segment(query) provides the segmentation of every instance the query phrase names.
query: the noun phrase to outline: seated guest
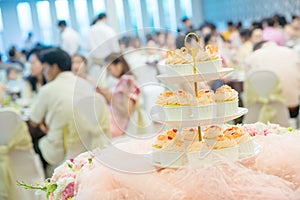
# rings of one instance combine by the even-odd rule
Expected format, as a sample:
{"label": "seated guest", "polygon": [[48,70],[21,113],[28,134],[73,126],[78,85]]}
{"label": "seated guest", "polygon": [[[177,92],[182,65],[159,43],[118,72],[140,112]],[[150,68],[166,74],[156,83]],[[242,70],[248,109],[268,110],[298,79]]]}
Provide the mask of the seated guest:
{"label": "seated guest", "polygon": [[6,84],[7,92],[12,96],[13,100],[15,100],[20,97],[23,86],[23,82],[19,80],[19,78],[18,69],[14,67],[8,67],[6,70],[7,80]]}
{"label": "seated guest", "polygon": [[269,18],[268,20],[267,18],[267,28],[266,26],[263,30],[263,39],[267,41],[271,41],[276,43],[281,46],[284,46],[285,44],[285,39],[284,34],[282,30],[275,27],[275,22],[273,18]]}
{"label": "seated guest", "polygon": [[263,30],[261,28],[257,27],[256,27],[252,29],[251,32],[250,41],[251,41],[253,45],[259,42],[263,41]]}
{"label": "seated guest", "polygon": [[39,57],[40,53],[39,50],[35,50],[30,53],[29,58],[31,70],[31,73],[29,77],[27,77],[25,85],[23,90],[22,97],[22,98],[27,99],[32,99],[38,92],[41,87],[46,84],[46,80],[43,74],[43,66],[41,62]]}
{"label": "seated guest", "polygon": [[268,42],[264,41],[254,45],[254,52],[247,57],[246,60],[247,70],[256,69],[265,69],[273,71],[279,78],[282,84],[284,96],[286,97],[287,101],[287,105],[290,111],[290,117],[294,118],[298,116],[299,107],[300,89],[300,78],[299,74],[300,66],[300,56],[293,50],[287,47],[280,46],[273,42]]}
{"label": "seated guest", "polygon": [[135,77],[131,74],[129,66],[123,56],[117,53],[113,53],[106,57],[105,62],[108,63],[108,71],[109,75],[113,77],[116,81],[115,82],[116,84],[110,88],[97,88],[97,91],[104,96],[111,109],[110,111],[111,130],[112,136],[119,136],[125,133],[128,124],[131,116],[135,112],[140,91],[136,83]]}
{"label": "seated guest", "polygon": [[[85,97],[90,97],[96,95],[88,82],[78,77],[74,76],[71,71],[71,59],[67,52],[64,51],[59,48],[49,48],[51,49],[44,50],[41,56],[41,61],[43,65],[46,79],[48,83],[40,89],[36,102],[31,111],[29,124],[34,127],[41,126],[46,133],[39,141],[39,148],[42,156],[50,165],[56,165],[66,160],[74,157],[88,149],[92,149],[96,147],[104,147],[104,141],[97,136],[91,131],[99,131],[99,125],[102,129],[101,136],[105,136],[109,137],[109,129],[108,110],[103,97],[99,96],[103,104],[102,114],[97,127],[91,127],[86,124],[87,131],[78,133],[76,127],[84,125],[77,121],[75,126],[73,105],[77,105],[79,100]],[[89,138],[92,146],[83,146],[82,141],[83,138]]]}
{"label": "seated guest", "polygon": [[95,80],[91,77],[88,74],[88,66],[87,59],[82,55],[78,54],[74,54],[72,57],[72,64],[71,69],[74,75],[78,76],[84,79],[93,85],[96,85],[96,80]]}

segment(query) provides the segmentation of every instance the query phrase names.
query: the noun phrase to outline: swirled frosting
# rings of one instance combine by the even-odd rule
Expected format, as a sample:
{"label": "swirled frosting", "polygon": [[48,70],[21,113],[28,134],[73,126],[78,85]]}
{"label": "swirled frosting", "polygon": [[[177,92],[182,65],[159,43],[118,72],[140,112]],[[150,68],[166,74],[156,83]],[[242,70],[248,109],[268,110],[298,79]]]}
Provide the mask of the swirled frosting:
{"label": "swirled frosting", "polygon": [[167,51],[166,55],[167,57],[166,64],[174,64],[172,65],[179,64],[187,64],[192,63],[193,60],[191,55],[189,53],[188,55],[188,50],[184,47],[180,48],[182,49],[176,49],[175,51],[173,50]]}
{"label": "swirled frosting", "polygon": [[215,101],[218,102],[235,101],[239,100],[238,99],[238,92],[230,87],[231,86],[225,85],[222,86],[216,90],[215,94],[214,98],[215,96]]}
{"label": "swirled frosting", "polygon": [[159,95],[157,100],[156,103],[157,105],[166,106],[183,106],[194,105],[195,103],[194,99],[193,101],[193,96],[189,93],[185,91],[181,90],[180,90],[176,92],[167,91]]}
{"label": "swirled frosting", "polygon": [[222,127],[215,125],[209,125],[211,126],[207,126],[204,130],[204,138],[209,140],[213,140],[217,139],[217,137],[221,134],[223,129],[222,128]]}
{"label": "swirled frosting", "polygon": [[237,142],[235,140],[228,136],[220,135],[217,137],[217,141],[214,146],[214,149],[221,149],[226,148],[233,147],[237,145]]}
{"label": "swirled frosting", "polygon": [[197,101],[197,105],[206,105],[213,104],[214,102],[214,92],[212,90],[206,89],[202,89],[198,91],[198,95],[196,99]]}

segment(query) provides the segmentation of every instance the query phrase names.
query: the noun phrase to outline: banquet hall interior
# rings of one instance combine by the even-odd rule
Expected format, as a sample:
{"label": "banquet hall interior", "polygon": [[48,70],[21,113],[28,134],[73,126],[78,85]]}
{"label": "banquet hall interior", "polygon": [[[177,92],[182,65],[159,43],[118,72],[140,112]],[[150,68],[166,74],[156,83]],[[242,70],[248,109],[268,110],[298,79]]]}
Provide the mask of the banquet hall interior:
{"label": "banquet hall interior", "polygon": [[[87,0],[0,0],[0,200],[71,199],[285,199],[300,199],[300,156],[295,152],[300,152],[300,118],[299,114],[300,94],[300,0]],[[196,149],[200,152],[212,151],[214,156],[207,154],[192,159],[190,154]],[[178,151],[182,152],[184,159],[173,158]],[[47,193],[37,193],[32,189],[43,190]],[[194,139],[186,143],[193,135]],[[210,182],[204,187],[203,182]]]}

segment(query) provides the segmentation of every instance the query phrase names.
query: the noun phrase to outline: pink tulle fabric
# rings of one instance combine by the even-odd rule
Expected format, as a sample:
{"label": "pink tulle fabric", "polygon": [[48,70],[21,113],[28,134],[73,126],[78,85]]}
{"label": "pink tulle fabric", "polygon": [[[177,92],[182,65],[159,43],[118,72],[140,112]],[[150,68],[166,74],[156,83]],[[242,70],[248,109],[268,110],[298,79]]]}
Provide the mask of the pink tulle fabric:
{"label": "pink tulle fabric", "polygon": [[[178,200],[195,199],[216,200],[214,199],[243,200],[300,200],[300,133],[288,133],[280,135],[272,134],[256,136],[255,142],[263,146],[262,150],[258,155],[246,160],[234,162],[222,158],[214,164],[208,164],[195,167],[188,166],[184,168],[176,169],[162,169],[149,173],[142,174],[122,173],[106,167],[95,160],[91,169],[88,169],[79,175],[78,180],[79,186],[77,199],[132,199],[163,200],[167,199]],[[136,151],[140,152],[143,145],[138,144]],[[134,142],[128,145],[133,151]],[[115,158],[123,162],[121,158]]]}

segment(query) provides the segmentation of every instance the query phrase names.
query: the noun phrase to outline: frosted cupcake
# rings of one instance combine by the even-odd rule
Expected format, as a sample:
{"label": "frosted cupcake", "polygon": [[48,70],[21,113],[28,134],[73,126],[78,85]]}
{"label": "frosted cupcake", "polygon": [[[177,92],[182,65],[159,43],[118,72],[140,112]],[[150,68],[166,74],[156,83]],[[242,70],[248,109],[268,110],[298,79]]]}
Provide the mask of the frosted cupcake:
{"label": "frosted cupcake", "polygon": [[163,93],[160,93],[156,102],[157,105],[164,106],[186,106],[195,104],[193,98],[193,96],[188,92],[181,90],[180,90],[176,92],[167,91]]}
{"label": "frosted cupcake", "polygon": [[251,139],[251,136],[240,127],[236,126],[231,126],[233,127],[230,127],[224,130],[223,133],[225,136],[229,136],[236,140],[237,144],[240,144],[245,142]]}
{"label": "frosted cupcake", "polygon": [[221,135],[219,136],[218,136],[217,140],[214,146],[214,153],[215,153],[224,157],[227,159],[232,160],[237,160],[239,157],[239,147],[234,139],[232,139],[232,137]]}
{"label": "frosted cupcake", "polygon": [[232,126],[224,130],[223,133],[224,135],[232,138],[235,140],[239,147],[240,158],[244,158],[248,156],[253,154],[254,150],[254,143],[249,133],[245,131],[240,127],[236,126]]}
{"label": "frosted cupcake", "polygon": [[168,91],[160,94],[156,103],[158,105],[162,106],[163,111],[165,115],[166,120],[171,121],[181,121],[194,119],[198,119],[199,115],[199,111],[194,107],[190,107],[196,105],[196,101],[194,97],[188,92],[181,90],[180,90],[176,92],[172,92]]}
{"label": "frosted cupcake", "polygon": [[187,151],[187,156],[188,162],[190,165],[194,165],[207,163],[211,162],[211,158],[209,154],[210,153],[209,150],[208,146],[205,142],[201,141],[194,141],[188,146]]}
{"label": "frosted cupcake", "polygon": [[222,127],[215,125],[209,125],[211,126],[207,126],[204,130],[204,139],[209,140],[217,140],[218,136],[221,135],[223,129],[222,128]]}
{"label": "frosted cupcake", "polygon": [[189,53],[188,55],[188,50],[184,47],[180,48],[182,49],[177,49],[174,51],[167,51],[166,55],[167,59],[165,63],[167,68],[166,69],[167,74],[172,75],[189,75],[194,74],[193,63],[193,59],[191,55]]}
{"label": "frosted cupcake", "polygon": [[156,148],[157,149],[161,149],[167,147],[171,142],[177,135],[178,131],[177,129],[171,129],[166,131],[162,133],[161,133],[157,136],[155,141],[152,145],[152,147]]}
{"label": "frosted cupcake", "polygon": [[222,68],[222,61],[219,54],[218,47],[216,46],[211,45],[207,45],[205,48],[205,51],[199,50],[195,58],[197,63],[197,73],[208,73],[217,72],[221,70]]}
{"label": "frosted cupcake", "polygon": [[184,47],[180,48],[182,49],[176,49],[175,51],[173,50],[167,51],[166,55],[167,59],[165,63],[165,64],[172,65],[184,64],[188,64],[192,63],[192,56],[188,54],[188,50]]}
{"label": "frosted cupcake", "polygon": [[213,118],[214,115],[216,115],[216,107],[214,103],[214,92],[211,90],[206,89],[202,89],[197,92],[198,94],[196,98],[197,105],[197,109],[199,113],[199,119],[209,119]]}
{"label": "frosted cupcake", "polygon": [[236,114],[238,111],[238,92],[227,85],[223,85],[223,86],[217,89],[214,96],[215,100],[215,101],[217,104],[217,116],[228,116],[234,114]]}
{"label": "frosted cupcake", "polygon": [[227,148],[234,147],[238,144],[237,143],[233,138],[229,136],[219,135],[217,138],[217,140],[214,146],[215,151],[216,150],[223,149]]}
{"label": "frosted cupcake", "polygon": [[202,89],[197,92],[198,94],[197,98],[196,96],[197,105],[206,105],[213,104],[214,102],[214,92],[212,90],[206,89]]}
{"label": "frosted cupcake", "polygon": [[158,163],[163,166],[183,166],[185,163],[184,143],[183,140],[182,136],[176,133],[178,133],[177,129],[170,129],[161,134],[157,136],[157,140],[154,142],[153,147],[153,151],[152,151],[154,154],[153,159],[155,163]]}
{"label": "frosted cupcake", "polygon": [[183,140],[186,142],[191,143],[194,141],[198,141],[199,140],[198,129],[196,128],[183,128],[181,132],[182,136],[183,136]]}

